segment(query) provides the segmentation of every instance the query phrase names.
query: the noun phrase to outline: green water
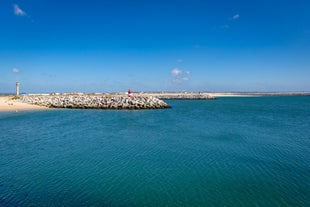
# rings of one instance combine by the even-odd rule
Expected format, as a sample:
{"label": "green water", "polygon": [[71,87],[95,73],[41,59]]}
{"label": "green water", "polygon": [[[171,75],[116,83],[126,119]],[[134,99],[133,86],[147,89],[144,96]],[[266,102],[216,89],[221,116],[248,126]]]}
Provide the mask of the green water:
{"label": "green water", "polygon": [[70,110],[59,110],[16,112],[0,112],[0,206],[309,206],[310,184],[310,97],[252,97],[250,98],[222,98],[212,101],[166,101],[174,108],[162,110],[132,111]]}

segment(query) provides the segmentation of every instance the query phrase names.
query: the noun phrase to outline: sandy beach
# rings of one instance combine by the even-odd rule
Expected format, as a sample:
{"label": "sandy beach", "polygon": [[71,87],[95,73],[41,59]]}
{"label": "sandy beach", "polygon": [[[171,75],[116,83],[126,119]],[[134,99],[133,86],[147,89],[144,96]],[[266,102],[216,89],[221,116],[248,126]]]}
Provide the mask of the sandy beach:
{"label": "sandy beach", "polygon": [[26,103],[22,103],[17,100],[12,100],[13,96],[1,96],[0,99],[0,112],[5,111],[16,111],[33,110],[40,110],[49,109],[46,107],[40,106],[28,104]]}

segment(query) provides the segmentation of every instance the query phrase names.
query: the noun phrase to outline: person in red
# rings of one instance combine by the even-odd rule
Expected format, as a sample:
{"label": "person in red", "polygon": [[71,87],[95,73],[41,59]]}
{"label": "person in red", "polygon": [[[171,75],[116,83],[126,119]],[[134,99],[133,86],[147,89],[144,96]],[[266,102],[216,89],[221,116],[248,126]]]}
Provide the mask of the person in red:
{"label": "person in red", "polygon": [[133,95],[132,91],[129,89],[128,92],[128,97],[130,97],[130,99]]}

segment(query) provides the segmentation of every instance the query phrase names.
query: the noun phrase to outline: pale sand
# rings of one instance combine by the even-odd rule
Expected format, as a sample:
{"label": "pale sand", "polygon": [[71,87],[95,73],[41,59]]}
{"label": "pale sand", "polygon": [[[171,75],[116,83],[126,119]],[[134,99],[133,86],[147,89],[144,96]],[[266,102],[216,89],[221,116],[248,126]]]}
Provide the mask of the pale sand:
{"label": "pale sand", "polygon": [[149,93],[145,92],[147,93],[143,93],[144,95],[159,96],[163,95],[166,96],[170,96],[187,95],[207,95],[211,97],[246,97],[252,97],[261,96],[261,94],[254,94],[238,93],[234,93],[222,92],[224,93],[218,92],[203,92],[201,93],[195,92],[181,93],[177,92],[173,93],[168,92],[156,93]]}
{"label": "pale sand", "polygon": [[0,111],[16,111],[33,110],[40,110],[49,109],[46,107],[40,106],[24,103],[22,103],[17,100],[12,100],[13,96],[0,96]]}
{"label": "pale sand", "polygon": [[221,93],[211,92],[209,93],[205,93],[207,94],[214,97],[251,97],[262,96],[258,94],[257,95],[255,94],[249,94],[233,93]]}

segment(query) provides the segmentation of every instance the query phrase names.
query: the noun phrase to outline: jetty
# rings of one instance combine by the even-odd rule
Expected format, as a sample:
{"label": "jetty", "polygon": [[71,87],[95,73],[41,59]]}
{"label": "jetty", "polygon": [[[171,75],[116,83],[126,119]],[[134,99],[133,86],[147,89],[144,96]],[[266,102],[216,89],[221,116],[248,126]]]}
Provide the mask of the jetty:
{"label": "jetty", "polygon": [[26,103],[31,104],[53,108],[61,108],[84,109],[112,109],[116,110],[127,109],[131,109],[135,110],[142,109],[158,109],[171,108],[168,104],[161,100],[155,97],[151,96],[136,96],[130,97],[123,95],[100,95],[78,94],[64,94],[60,95],[21,95],[19,101]]}

